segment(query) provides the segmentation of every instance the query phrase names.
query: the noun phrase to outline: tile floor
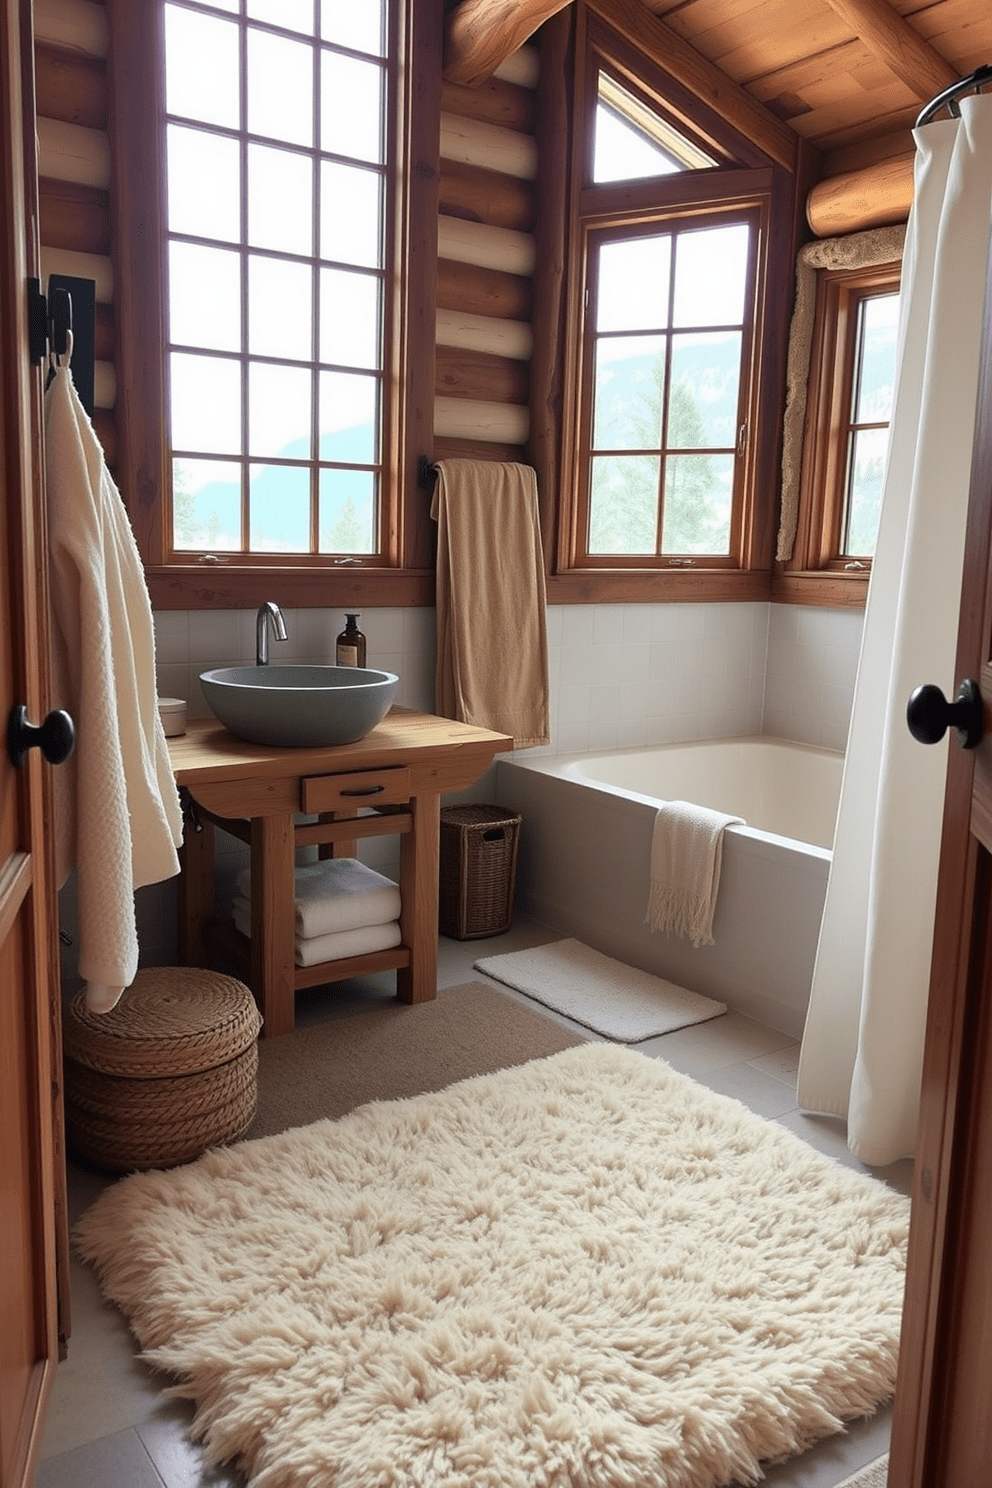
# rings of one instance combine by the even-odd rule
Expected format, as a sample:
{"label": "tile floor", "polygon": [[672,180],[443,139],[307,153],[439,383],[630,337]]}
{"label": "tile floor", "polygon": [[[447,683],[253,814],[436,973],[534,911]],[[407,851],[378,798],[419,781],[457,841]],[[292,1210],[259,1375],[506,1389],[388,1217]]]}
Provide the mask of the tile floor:
{"label": "tile floor", "polygon": [[[72,1332],[67,1359],[58,1365],[35,1488],[243,1488],[244,1479],[230,1471],[205,1468],[184,1430],[191,1413],[187,1404],[162,1398],[160,1379],[138,1359],[123,1317],[101,1299],[92,1271],[74,1261],[71,1280]],[[799,1046],[789,1038],[732,1012],[718,1019],[644,1042],[636,1047],[646,1054],[660,1058],[709,1087],[740,1100],[759,1115],[789,1127],[819,1149],[854,1167],[862,1166],[847,1150],[840,1124],[800,1113],[794,1095]],[[882,1412],[791,1461],[768,1470],[767,1488],[831,1488],[888,1449],[889,1412]],[[561,938],[547,927],[519,920],[508,934],[478,943],[441,939],[438,983],[451,986],[472,979],[489,980],[473,970],[473,959]],[[300,995],[297,1022],[341,1016],[380,1001],[393,985],[389,974]],[[70,1214],[79,1214],[109,1180],[75,1164],[69,1171]],[[904,1193],[909,1191],[911,1164],[905,1161],[875,1174]],[[546,1016],[569,1025],[567,1020],[547,1010]]]}

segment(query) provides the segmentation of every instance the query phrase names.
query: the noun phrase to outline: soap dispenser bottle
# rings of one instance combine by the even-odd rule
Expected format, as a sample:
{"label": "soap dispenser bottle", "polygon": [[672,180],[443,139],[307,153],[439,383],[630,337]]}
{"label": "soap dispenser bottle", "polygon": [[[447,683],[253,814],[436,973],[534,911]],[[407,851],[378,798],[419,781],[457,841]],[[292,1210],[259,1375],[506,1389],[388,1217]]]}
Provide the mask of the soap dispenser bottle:
{"label": "soap dispenser bottle", "polygon": [[346,627],[338,636],[336,642],[336,665],[364,668],[366,664],[366,637],[358,628],[357,622],[359,613],[346,613]]}

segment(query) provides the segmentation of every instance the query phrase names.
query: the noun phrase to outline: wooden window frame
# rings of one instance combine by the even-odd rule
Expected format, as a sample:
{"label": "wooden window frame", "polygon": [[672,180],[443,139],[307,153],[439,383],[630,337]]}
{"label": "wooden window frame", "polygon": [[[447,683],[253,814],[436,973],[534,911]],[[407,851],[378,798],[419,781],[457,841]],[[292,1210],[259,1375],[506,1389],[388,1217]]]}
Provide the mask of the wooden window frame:
{"label": "wooden window frame", "polygon": [[774,580],[772,596],[775,601],[861,608],[866,602],[872,559],[849,558],[839,553],[847,477],[847,452],[857,351],[858,308],[867,298],[899,291],[901,266],[898,261],[850,269],[818,269],[804,430],[798,513],[792,560],[781,566]]}
{"label": "wooden window frame", "polygon": [[[682,602],[702,600],[767,600],[771,595],[778,443],[784,385],[785,347],[775,328],[787,324],[792,272],[795,178],[653,64],[633,51],[601,21],[580,9],[576,50],[575,89],[564,386],[568,390],[562,416],[562,485],[548,594],[554,602]],[[690,566],[676,557],[657,560],[587,558],[578,537],[583,505],[579,485],[588,455],[581,444],[590,416],[586,313],[590,237],[595,234],[708,217],[716,222],[747,213],[758,221],[752,361],[744,370],[748,429],[743,468],[743,493],[732,520],[736,525],[733,558],[694,555]],[[723,163],[717,167],[658,177],[597,185],[592,183],[593,130],[599,70],[607,71]]]}
{"label": "wooden window frame", "polygon": [[107,0],[111,105],[109,122],[115,207],[113,254],[119,481],[143,559],[152,604],[156,608],[251,608],[267,599],[293,607],[428,605],[433,602],[433,543],[427,494],[420,483],[420,465],[433,449],[434,327],[437,227],[438,133],[441,85],[442,0],[406,0],[401,6],[397,52],[388,69],[395,100],[395,169],[391,182],[395,226],[386,266],[396,289],[383,376],[384,428],[390,432],[383,459],[382,557],[339,561],[266,556],[170,554],[165,492],[168,488],[166,429],[165,315],[164,4]]}

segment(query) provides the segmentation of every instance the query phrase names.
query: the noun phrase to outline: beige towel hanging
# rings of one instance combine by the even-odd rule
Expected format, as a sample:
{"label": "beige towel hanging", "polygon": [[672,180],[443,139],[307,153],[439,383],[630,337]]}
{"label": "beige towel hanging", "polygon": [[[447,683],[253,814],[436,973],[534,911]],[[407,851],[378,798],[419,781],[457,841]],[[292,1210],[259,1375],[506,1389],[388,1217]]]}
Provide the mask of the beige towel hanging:
{"label": "beige towel hanging", "polygon": [[443,716],[512,735],[517,748],[549,743],[549,696],[544,569],[539,527],[536,474],[523,464],[454,459],[440,462],[431,513],[438,523],[436,708]]}

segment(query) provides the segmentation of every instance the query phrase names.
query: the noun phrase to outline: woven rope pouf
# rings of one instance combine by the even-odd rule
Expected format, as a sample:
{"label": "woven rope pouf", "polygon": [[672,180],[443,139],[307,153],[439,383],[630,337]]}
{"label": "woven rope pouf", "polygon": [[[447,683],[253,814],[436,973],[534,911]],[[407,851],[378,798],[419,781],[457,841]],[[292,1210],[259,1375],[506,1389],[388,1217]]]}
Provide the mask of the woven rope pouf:
{"label": "woven rope pouf", "polygon": [[235,1139],[246,1130],[254,1114],[257,1096],[258,1034],[262,1022],[250,990],[234,978],[199,968],[143,968],[110,1013],[93,1013],[86,1007],[84,991],[75,995],[67,1010],[64,1026],[67,1134],[74,1150],[97,1167],[112,1172],[171,1167],[193,1160],[208,1148]]}

